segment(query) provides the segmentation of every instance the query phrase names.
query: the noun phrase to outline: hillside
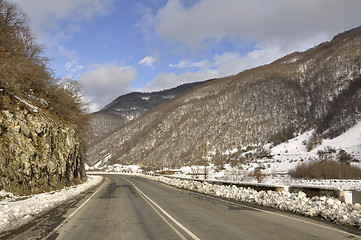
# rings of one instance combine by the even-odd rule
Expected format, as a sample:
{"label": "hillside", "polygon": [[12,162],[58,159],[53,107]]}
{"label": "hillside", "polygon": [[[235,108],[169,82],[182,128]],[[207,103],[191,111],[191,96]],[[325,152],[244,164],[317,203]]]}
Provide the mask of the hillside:
{"label": "hillside", "polygon": [[79,95],[77,84],[73,81],[61,81],[53,77],[48,65],[48,61],[42,54],[42,48],[35,43],[27,23],[27,18],[18,10],[16,5],[0,0],[0,143],[0,189],[18,194],[30,194],[58,189],[84,181],[86,177],[84,166],[84,154],[82,140],[83,130],[86,120],[82,101]]}
{"label": "hillside", "polygon": [[90,117],[89,137],[89,145],[96,142],[108,133],[113,131],[121,125],[137,117],[163,103],[170,100],[188,90],[205,82],[196,82],[192,83],[187,83],[174,88],[155,92],[134,92],[120,96],[100,110],[91,114]]}
{"label": "hillside", "polygon": [[[294,137],[308,130],[315,129],[314,134],[307,144],[310,149],[316,147],[319,139],[336,137],[354,125],[360,118],[361,50],[361,27],[335,36],[330,42],[326,42],[304,52],[293,53],[270,64],[245,71],[236,75],[214,80],[198,86],[166,103],[158,106],[137,118],[122,125],[115,131],[87,151],[87,161],[91,165],[100,161],[104,164],[142,164],[151,169],[197,164],[201,165],[211,162],[231,161],[236,164],[270,155],[263,147],[266,144],[276,145]],[[253,149],[252,154],[245,157],[243,153]]]}

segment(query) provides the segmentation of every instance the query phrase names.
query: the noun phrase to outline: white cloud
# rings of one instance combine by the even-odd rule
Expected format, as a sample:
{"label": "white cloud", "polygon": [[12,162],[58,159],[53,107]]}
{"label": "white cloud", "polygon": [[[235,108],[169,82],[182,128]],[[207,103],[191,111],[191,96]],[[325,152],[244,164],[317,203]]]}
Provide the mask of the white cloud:
{"label": "white cloud", "polygon": [[244,70],[256,67],[262,65],[270,63],[275,60],[287,54],[288,52],[284,50],[281,46],[277,45],[271,45],[267,46],[260,46],[254,50],[248,53],[244,56],[242,56],[238,53],[230,52],[226,52],[219,55],[215,55],[213,58],[213,66],[219,70],[220,74],[224,76],[229,75],[236,74]]}
{"label": "white cloud", "polygon": [[[95,17],[93,16],[108,14],[110,11],[111,6],[114,0],[63,0],[59,1],[39,0],[11,0],[12,2],[17,3],[20,7],[30,19],[31,28],[40,40],[40,42],[49,44],[50,40],[67,38],[71,37],[71,31],[80,31],[79,26],[75,28],[74,22],[89,21]],[[48,35],[47,30],[58,30],[59,26],[59,22],[65,20],[70,24],[66,33],[61,31],[57,37]]]}
{"label": "white cloud", "polygon": [[153,63],[155,62],[155,58],[151,56],[146,56],[146,57],[139,61],[138,64],[148,66],[153,68]]}
{"label": "white cloud", "polygon": [[154,33],[158,36],[170,42],[176,42],[191,46],[205,44],[209,39],[218,40],[232,38],[244,39],[256,41],[259,44],[267,44],[271,41],[276,41],[284,44],[289,43],[298,45],[313,38],[320,33],[324,33],[327,39],[338,33],[360,25],[361,19],[359,12],[361,8],[361,1],[357,0],[339,1],[341,0],[307,0],[303,1],[295,0],[276,0],[272,1],[256,0],[227,0],[226,4],[223,0],[203,0],[195,1],[193,5],[185,7],[182,0],[168,0],[167,4],[154,16],[147,18],[146,26],[153,26]]}
{"label": "white cloud", "polygon": [[80,72],[85,69],[85,67],[81,65],[75,60],[72,60],[68,62],[64,65],[65,68],[68,72],[67,78],[72,78],[70,79],[76,78],[76,75]]}
{"label": "white cloud", "polygon": [[186,72],[178,75],[174,73],[161,73],[156,76],[151,82],[140,91],[145,91],[149,92],[152,91],[156,91],[170,88],[178,86],[184,83],[186,83],[200,81],[216,77],[218,76],[218,72],[215,70],[208,69],[206,70],[195,72]]}
{"label": "white cloud", "polygon": [[236,52],[226,52],[214,55],[211,60],[205,60],[197,62],[193,62],[185,60],[180,61],[178,64],[174,64],[170,67],[184,68],[197,67],[195,72],[188,71],[180,74],[170,73],[160,73],[141,91],[155,91],[174,87],[184,83],[191,82],[200,81],[232,75],[257,66],[269,63],[281,57],[286,54],[279,45],[271,45],[266,47],[260,47],[250,52],[243,56]]}
{"label": "white cloud", "polygon": [[177,68],[181,69],[188,68],[202,68],[207,66],[208,64],[209,66],[209,62],[208,60],[204,60],[196,62],[194,62],[186,60],[181,60],[179,63],[175,64],[169,64],[169,67],[172,68]]}
{"label": "white cloud", "polygon": [[87,71],[79,76],[79,81],[84,84],[85,89],[86,93],[86,99],[91,103],[90,109],[92,112],[98,110],[102,107],[109,103],[119,96],[129,92],[132,90],[130,84],[137,76],[136,69],[128,66],[124,67],[117,66],[113,64],[104,64],[102,65],[95,65]]}

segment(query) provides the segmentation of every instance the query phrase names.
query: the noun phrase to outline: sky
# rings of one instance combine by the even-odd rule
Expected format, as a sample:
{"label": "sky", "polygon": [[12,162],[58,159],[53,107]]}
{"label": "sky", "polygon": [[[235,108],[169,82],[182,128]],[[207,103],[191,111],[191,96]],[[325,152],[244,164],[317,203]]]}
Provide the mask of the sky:
{"label": "sky", "polygon": [[90,112],[97,111],[121,95],[135,91],[155,91],[174,87],[184,83],[200,81],[232,75],[247,69],[266,64],[294,51],[302,51],[315,46],[322,42],[331,40],[334,35],[361,25],[361,0],[355,0],[139,0],[7,0],[17,4],[28,17],[30,27],[39,44],[44,45],[44,55],[52,60],[48,63],[57,77],[77,80],[84,86],[85,98],[90,104]]}

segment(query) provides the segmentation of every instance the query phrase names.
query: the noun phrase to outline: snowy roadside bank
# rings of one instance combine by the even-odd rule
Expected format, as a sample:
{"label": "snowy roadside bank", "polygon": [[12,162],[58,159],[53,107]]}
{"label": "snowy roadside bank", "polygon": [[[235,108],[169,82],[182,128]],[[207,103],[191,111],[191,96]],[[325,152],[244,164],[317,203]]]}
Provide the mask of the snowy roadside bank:
{"label": "snowy roadside bank", "polygon": [[304,192],[292,193],[284,191],[279,192],[273,191],[258,191],[248,188],[210,184],[211,183],[188,180],[183,180],[175,178],[169,178],[161,176],[156,176],[140,175],[150,179],[164,183],[178,188],[195,191],[202,193],[234,200],[242,202],[253,203],[260,205],[297,213],[312,217],[319,216],[330,221],[334,221],[338,224],[350,225],[361,229],[361,205],[357,203],[353,205],[344,203],[335,198],[319,197],[308,198]]}
{"label": "snowy roadside bank", "polygon": [[30,195],[25,197],[23,196],[15,196],[12,194],[4,191],[0,191],[0,198],[5,198],[0,201],[0,233],[6,231],[10,230],[25,224],[30,221],[37,215],[57,206],[79,194],[84,192],[89,189],[96,186],[102,181],[103,177],[99,176],[88,176],[88,180],[84,183],[79,185],[68,187],[61,190],[38,194]]}

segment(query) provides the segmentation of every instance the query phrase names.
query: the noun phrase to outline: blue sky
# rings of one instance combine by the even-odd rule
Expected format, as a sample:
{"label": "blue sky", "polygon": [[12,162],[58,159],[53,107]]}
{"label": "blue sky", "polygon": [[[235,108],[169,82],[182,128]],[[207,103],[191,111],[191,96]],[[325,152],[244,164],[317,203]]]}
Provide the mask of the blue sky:
{"label": "blue sky", "polygon": [[98,110],[119,96],[134,91],[151,91],[169,88],[188,82],[200,81],[235,74],[246,69],[269,63],[286,54],[307,49],[332,38],[336,34],[361,25],[361,1],[356,0],[191,0],[26,0],[8,0],[18,4],[29,18],[31,28],[39,43],[45,45],[45,55],[51,59],[50,65],[57,77],[69,77],[81,82],[86,92],[85,98],[90,102],[90,111]]}

